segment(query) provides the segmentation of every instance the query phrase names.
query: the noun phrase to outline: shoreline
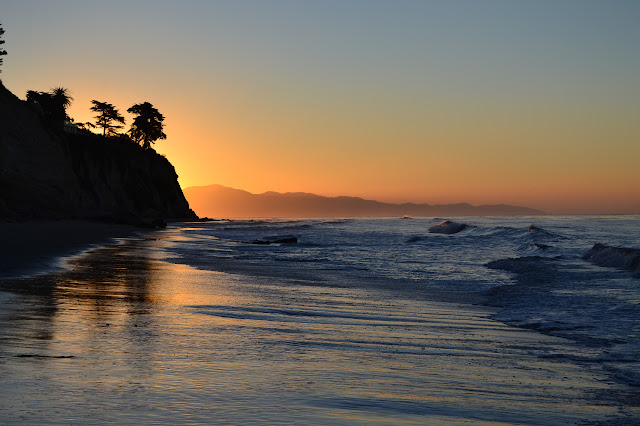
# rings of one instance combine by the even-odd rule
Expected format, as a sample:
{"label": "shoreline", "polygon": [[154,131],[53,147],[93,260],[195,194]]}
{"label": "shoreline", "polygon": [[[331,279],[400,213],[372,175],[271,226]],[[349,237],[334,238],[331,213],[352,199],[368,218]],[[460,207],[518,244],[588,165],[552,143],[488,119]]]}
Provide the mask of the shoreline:
{"label": "shoreline", "polygon": [[128,225],[86,220],[63,219],[65,220],[40,220],[20,222],[0,222],[0,280],[6,279],[19,278],[51,272],[62,267],[61,263],[64,258],[80,254],[101,245],[112,244],[118,239],[137,236],[150,230]]}
{"label": "shoreline", "polygon": [[[0,393],[0,422],[153,422],[160,410],[167,423],[201,422],[248,423],[258,418],[270,423],[287,422],[321,424],[358,418],[365,422],[507,423],[572,424],[585,422],[630,421],[639,413],[628,386],[621,383],[601,364],[580,361],[591,352],[573,354],[577,347],[565,338],[511,325],[495,318],[488,307],[441,300],[425,300],[409,284],[403,289],[377,280],[353,279],[339,271],[302,269],[293,276],[280,268],[237,267],[234,272],[222,272],[211,251],[190,254],[212,268],[207,270],[173,256],[172,243],[191,239],[176,238],[186,223],[175,222],[168,232],[153,233],[135,228],[117,244],[108,244],[114,234],[108,235],[82,255],[69,259],[70,269],[22,279],[0,281],[0,372],[4,375]],[[42,224],[50,244],[71,243],[66,237],[56,242],[51,229],[90,228],[83,236],[96,231],[96,224]],[[113,230],[108,224],[97,224],[100,231]],[[211,401],[219,402],[212,411]]]}
{"label": "shoreline", "polygon": [[[621,414],[615,387],[599,369],[581,366],[555,354],[569,353],[573,347],[564,339],[514,327],[495,320],[482,307],[391,296],[359,286],[339,286],[321,282],[225,273],[179,264],[155,256],[158,245],[173,239],[170,232],[151,236],[126,240],[120,245],[107,244],[74,261],[78,267],[64,273],[33,277],[17,282],[34,290],[0,300],[0,329],[3,384],[0,388],[0,422],[154,422],[161,411],[167,423],[201,422],[248,423],[259,417],[269,423],[325,424],[359,417],[364,422],[507,423],[572,424],[586,421],[627,420],[635,413],[633,405]],[[221,404],[212,411],[210,400]],[[55,401],[49,395],[55,389]]]}

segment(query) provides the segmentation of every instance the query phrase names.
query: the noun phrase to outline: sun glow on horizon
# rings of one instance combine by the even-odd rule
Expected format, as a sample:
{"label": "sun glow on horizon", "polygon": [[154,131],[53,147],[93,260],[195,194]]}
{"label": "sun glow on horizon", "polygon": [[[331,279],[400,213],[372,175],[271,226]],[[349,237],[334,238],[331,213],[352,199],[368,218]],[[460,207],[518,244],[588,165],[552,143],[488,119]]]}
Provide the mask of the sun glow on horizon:
{"label": "sun glow on horizon", "polygon": [[[555,213],[640,213],[640,122],[636,119],[640,108],[640,58],[631,54],[640,40],[640,6],[630,1],[611,5],[544,2],[521,4],[463,2],[465,6],[436,2],[331,2],[311,4],[249,2],[243,6],[221,2],[170,3],[151,9],[146,3],[117,1],[113,5],[34,1],[41,9],[37,17],[30,2],[8,3],[2,16],[7,50],[2,75],[5,85],[22,99],[28,89],[45,91],[57,85],[70,89],[75,100],[68,113],[77,122],[94,121],[89,107],[92,99],[113,103],[127,120],[124,131],[132,122],[126,108],[148,100],[164,115],[167,140],[159,140],[154,147],[174,164],[182,187],[219,184],[252,192],[307,192],[330,196],[347,195],[392,202],[498,204],[520,205]],[[107,58],[98,46],[117,47],[117,59]],[[167,37],[159,39],[162,28],[173,28]],[[59,17],[69,24],[59,29],[58,20],[43,18]]]}

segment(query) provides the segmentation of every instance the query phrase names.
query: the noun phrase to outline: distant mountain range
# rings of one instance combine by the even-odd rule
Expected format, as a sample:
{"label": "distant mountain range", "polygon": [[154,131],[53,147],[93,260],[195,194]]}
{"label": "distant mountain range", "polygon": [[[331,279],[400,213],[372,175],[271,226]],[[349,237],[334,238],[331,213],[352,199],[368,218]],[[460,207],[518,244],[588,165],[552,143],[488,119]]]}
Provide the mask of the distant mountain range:
{"label": "distant mountain range", "polygon": [[259,217],[389,217],[416,216],[498,216],[539,215],[545,213],[531,208],[501,204],[473,206],[467,203],[437,205],[408,203],[398,204],[388,203],[348,196],[330,197],[301,192],[289,193],[266,192],[261,194],[257,194],[218,185],[188,187],[183,190],[191,208],[201,217],[220,218]]}

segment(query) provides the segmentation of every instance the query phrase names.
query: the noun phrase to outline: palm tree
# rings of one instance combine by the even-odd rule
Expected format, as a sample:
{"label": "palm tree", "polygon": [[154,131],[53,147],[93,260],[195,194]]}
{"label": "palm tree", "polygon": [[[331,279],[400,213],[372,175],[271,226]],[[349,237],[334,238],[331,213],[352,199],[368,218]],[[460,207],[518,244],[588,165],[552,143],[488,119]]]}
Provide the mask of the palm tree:
{"label": "palm tree", "polygon": [[130,128],[129,133],[132,139],[146,149],[151,148],[151,144],[155,143],[157,139],[166,139],[166,135],[163,131],[163,125],[164,117],[150,102],[145,102],[140,104],[136,104],[129,108],[127,112],[138,115],[134,119],[133,123]]}
{"label": "palm tree", "polygon": [[64,121],[73,121],[73,119],[67,115],[66,110],[72,103],[73,99],[70,94],[69,90],[61,87],[57,87],[48,92],[42,92],[31,90],[26,91],[26,97],[27,101],[36,103],[40,106],[45,114],[53,124],[63,128],[64,125]]}
{"label": "palm tree", "polygon": [[53,113],[53,119],[56,121],[74,121],[66,114],[66,109],[72,104],[73,100],[68,89],[60,87],[52,88],[50,92],[54,110]]}
{"label": "palm tree", "polygon": [[89,109],[99,114],[95,116],[96,122],[96,127],[100,127],[103,128],[103,136],[114,136],[118,135],[117,130],[124,127],[113,123],[125,123],[124,117],[120,115],[117,109],[111,104],[104,102],[100,102],[96,100],[91,100],[93,106]]}

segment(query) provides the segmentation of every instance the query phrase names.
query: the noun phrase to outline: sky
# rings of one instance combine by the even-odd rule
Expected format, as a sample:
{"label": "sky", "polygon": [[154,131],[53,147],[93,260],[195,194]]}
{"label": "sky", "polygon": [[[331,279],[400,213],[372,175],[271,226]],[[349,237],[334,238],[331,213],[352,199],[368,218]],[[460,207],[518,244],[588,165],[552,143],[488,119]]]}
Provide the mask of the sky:
{"label": "sky", "polygon": [[640,213],[640,2],[636,0],[439,0],[253,0],[215,1],[109,0],[0,0],[0,17],[7,52],[0,77],[7,88],[23,99],[27,90],[45,91],[58,86],[69,88],[75,101],[67,113],[78,122],[92,121],[91,100],[113,103],[131,124],[126,108],[148,100],[165,116],[167,140],[158,141],[154,147],[174,164],[182,187],[219,184],[258,193],[270,190],[353,196],[396,202],[498,204],[522,205],[554,213]]}

